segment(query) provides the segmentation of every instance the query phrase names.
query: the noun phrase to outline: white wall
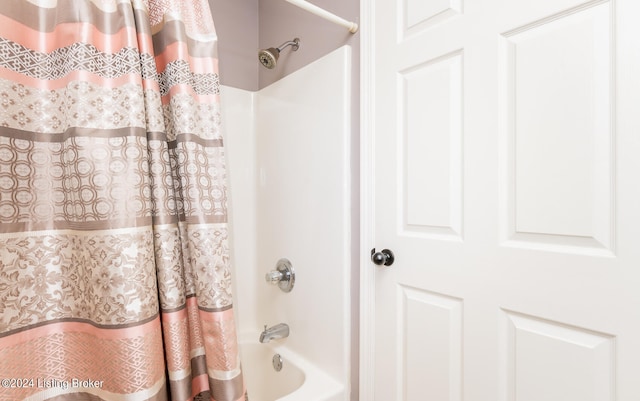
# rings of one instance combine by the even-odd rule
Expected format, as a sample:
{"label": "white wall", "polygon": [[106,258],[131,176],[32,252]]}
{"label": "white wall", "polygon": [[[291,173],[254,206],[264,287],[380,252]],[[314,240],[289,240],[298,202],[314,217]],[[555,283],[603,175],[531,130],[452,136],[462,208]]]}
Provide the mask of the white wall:
{"label": "white wall", "polygon": [[[351,243],[351,97],[351,48],[345,46],[254,94],[230,88],[224,88],[222,101],[225,119],[232,202],[233,236],[237,312],[240,332],[257,331],[265,324],[272,325],[283,322],[289,324],[292,333],[284,342],[297,352],[307,357],[345,385],[345,401],[349,395],[351,320],[350,315]],[[264,282],[264,274],[275,267],[277,260],[283,257],[290,259],[296,272],[296,285],[291,293],[286,294]]]}

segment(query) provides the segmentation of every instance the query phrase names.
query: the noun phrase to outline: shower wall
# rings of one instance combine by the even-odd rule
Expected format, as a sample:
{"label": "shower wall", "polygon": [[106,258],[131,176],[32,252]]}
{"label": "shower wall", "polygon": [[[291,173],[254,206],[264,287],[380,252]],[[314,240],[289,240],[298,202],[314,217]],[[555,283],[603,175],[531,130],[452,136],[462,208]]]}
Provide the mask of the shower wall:
{"label": "shower wall", "polygon": [[[252,92],[225,87],[222,95],[230,172],[236,295],[239,331],[257,334],[263,325],[289,324],[291,333],[284,343],[317,365],[345,385],[344,400],[349,400],[349,386],[351,369],[351,327],[350,288],[352,257],[351,252],[351,99],[351,48],[344,46],[258,92]],[[294,290],[286,294],[263,281],[265,273],[274,268],[278,259],[284,257],[291,260],[297,275]]]}

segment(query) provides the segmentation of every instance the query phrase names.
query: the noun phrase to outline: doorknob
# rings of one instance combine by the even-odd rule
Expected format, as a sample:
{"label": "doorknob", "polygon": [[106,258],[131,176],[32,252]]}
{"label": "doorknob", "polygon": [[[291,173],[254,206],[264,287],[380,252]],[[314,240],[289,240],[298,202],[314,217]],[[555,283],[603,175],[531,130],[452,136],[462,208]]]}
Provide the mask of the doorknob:
{"label": "doorknob", "polygon": [[384,249],[380,252],[376,252],[374,247],[371,251],[371,259],[373,263],[380,266],[384,265],[385,266],[391,266],[394,262],[394,255],[392,251],[388,249]]}

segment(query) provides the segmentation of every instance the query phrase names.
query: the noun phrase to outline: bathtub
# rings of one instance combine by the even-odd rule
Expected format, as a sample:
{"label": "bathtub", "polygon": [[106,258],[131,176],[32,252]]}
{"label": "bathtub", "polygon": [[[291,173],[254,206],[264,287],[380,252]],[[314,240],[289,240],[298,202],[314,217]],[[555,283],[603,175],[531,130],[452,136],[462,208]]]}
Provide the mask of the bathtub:
{"label": "bathtub", "polygon": [[[240,352],[243,372],[247,388],[249,401],[344,401],[344,386],[297,353],[286,347],[286,339],[273,341],[267,344],[258,343],[259,333],[240,337]],[[277,372],[273,367],[272,359],[275,354],[280,354],[283,362],[281,371]]]}

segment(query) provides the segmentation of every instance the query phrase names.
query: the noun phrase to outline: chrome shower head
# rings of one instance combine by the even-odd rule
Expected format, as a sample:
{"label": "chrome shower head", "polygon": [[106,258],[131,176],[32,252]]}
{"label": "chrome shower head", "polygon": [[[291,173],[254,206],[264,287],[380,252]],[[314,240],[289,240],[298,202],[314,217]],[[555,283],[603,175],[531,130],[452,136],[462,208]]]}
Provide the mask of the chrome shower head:
{"label": "chrome shower head", "polygon": [[276,65],[279,54],[279,48],[270,48],[266,49],[260,50],[259,55],[259,60],[261,64],[265,67],[269,69],[273,69]]}
{"label": "chrome shower head", "polygon": [[289,41],[284,43],[277,48],[273,48],[263,49],[259,51],[258,57],[261,64],[265,67],[269,69],[273,69],[275,67],[281,51],[288,46],[292,46],[292,50],[297,51],[300,45],[300,41],[299,38],[295,38],[293,41]]}

